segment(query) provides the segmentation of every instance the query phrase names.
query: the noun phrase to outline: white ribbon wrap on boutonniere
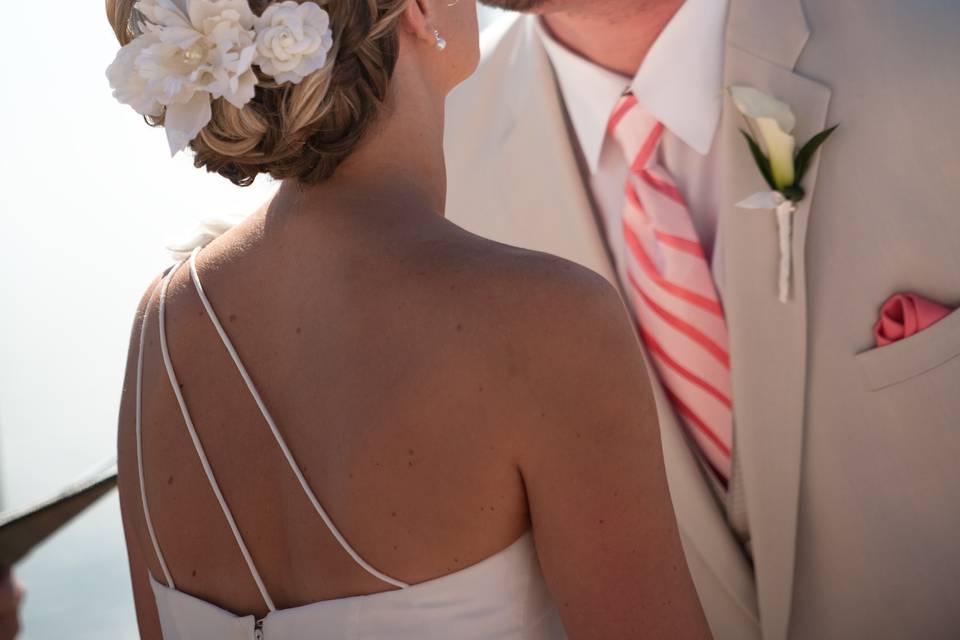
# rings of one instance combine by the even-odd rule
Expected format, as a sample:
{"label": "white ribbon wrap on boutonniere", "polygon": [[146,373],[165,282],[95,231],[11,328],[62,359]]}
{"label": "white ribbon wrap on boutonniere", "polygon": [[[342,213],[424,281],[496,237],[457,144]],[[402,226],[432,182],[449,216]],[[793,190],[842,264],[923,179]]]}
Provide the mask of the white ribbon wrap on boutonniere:
{"label": "white ribbon wrap on boutonniere", "polygon": [[786,303],[789,298],[791,273],[792,269],[792,250],[791,246],[793,217],[797,207],[795,202],[787,199],[778,191],[766,191],[754,194],[736,205],[740,208],[758,210],[775,211],[778,229],[780,258],[779,263],[778,296],[780,302]]}
{"label": "white ribbon wrap on boutonniere", "polygon": [[776,214],[780,255],[778,285],[778,298],[783,304],[789,300],[792,265],[792,249],[791,244],[793,217],[798,205],[806,196],[802,181],[811,164],[814,154],[833,132],[837,126],[826,129],[812,138],[797,152],[793,132],[796,126],[796,118],[790,106],[752,87],[733,86],[728,90],[737,108],[745,118],[749,131],[742,130],[750,151],[758,168],[771,190],[756,193],[737,204],[739,208],[771,211]]}

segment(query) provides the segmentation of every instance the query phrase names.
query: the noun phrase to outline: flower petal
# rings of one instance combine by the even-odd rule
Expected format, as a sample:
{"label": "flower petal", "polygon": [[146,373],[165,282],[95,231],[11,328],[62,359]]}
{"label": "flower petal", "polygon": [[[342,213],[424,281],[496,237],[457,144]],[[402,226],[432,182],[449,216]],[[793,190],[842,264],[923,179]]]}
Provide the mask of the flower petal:
{"label": "flower petal", "polygon": [[796,118],[789,105],[771,96],[752,87],[740,86],[731,86],[730,93],[732,98],[739,111],[745,116],[752,119],[771,118],[776,121],[782,131],[788,134],[792,133],[796,126]]}
{"label": "flower petal", "polygon": [[159,117],[163,113],[162,106],[148,90],[148,80],[141,75],[137,68],[137,60],[142,52],[156,42],[155,34],[145,34],[135,39],[120,49],[114,61],[108,68],[106,74],[115,98],[121,103],[129,105],[142,115],[147,116]]}
{"label": "flower petal", "polygon": [[784,189],[793,185],[796,179],[794,158],[795,146],[795,141],[794,137],[783,131],[776,119],[765,117],[756,118],[756,123],[764,143],[770,163],[772,176],[777,189]]}
{"label": "flower petal", "polygon": [[170,105],[167,109],[164,122],[171,154],[174,155],[186,148],[189,144],[210,121],[212,117],[211,100],[210,94],[206,92],[197,92],[189,102]]}
{"label": "flower petal", "polygon": [[257,83],[257,78],[255,73],[252,69],[246,73],[232,79],[231,85],[223,95],[225,99],[238,109],[244,108],[255,96],[255,90]]}
{"label": "flower petal", "polygon": [[247,0],[188,0],[188,10],[190,21],[195,28],[202,30],[203,23],[208,19],[213,18],[219,22],[220,17],[229,12],[235,12],[235,19],[245,29],[252,29],[255,21],[255,16],[252,11]]}

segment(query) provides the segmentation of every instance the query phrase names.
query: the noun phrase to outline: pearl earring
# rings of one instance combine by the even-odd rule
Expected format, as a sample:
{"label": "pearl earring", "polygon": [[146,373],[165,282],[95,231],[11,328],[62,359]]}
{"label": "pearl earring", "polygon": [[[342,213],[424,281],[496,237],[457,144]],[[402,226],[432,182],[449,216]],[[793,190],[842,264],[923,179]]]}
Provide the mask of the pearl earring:
{"label": "pearl earring", "polygon": [[438,51],[444,51],[447,46],[447,42],[440,34],[438,30],[434,30],[434,35],[436,42],[435,46]]}

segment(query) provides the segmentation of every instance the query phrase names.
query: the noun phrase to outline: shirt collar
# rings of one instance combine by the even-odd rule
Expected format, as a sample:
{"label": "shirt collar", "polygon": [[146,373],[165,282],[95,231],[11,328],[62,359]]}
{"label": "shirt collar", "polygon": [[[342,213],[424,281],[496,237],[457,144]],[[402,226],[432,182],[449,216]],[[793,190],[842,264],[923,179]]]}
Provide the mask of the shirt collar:
{"label": "shirt collar", "polygon": [[729,0],[686,0],[653,45],[636,75],[632,80],[590,62],[560,44],[538,20],[539,30],[548,55],[556,72],[568,111],[590,170],[595,173],[599,165],[609,118],[622,94],[629,89],[638,99],[668,130],[701,155],[706,155],[710,149],[722,114],[725,28]]}

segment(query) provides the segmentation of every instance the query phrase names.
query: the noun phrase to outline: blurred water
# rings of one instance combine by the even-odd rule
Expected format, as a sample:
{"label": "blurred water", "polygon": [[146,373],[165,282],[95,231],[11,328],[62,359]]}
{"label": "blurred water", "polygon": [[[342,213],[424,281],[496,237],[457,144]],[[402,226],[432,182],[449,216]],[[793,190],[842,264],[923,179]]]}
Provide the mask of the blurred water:
{"label": "blurred water", "polygon": [[[114,453],[117,409],[132,317],[143,289],[169,262],[162,246],[191,228],[201,216],[220,213],[246,213],[256,208],[274,187],[266,181],[244,191],[194,169],[188,157],[168,160],[162,132],[148,129],[133,112],[112,102],[103,72],[117,50],[99,2],[17,2],[4,5],[6,24],[17,25],[0,42],[0,59],[5,60],[0,110],[0,137],[5,151],[0,155],[0,495],[4,508],[14,508],[47,496]],[[26,640],[113,639],[137,637],[117,498],[114,492],[36,551],[15,571],[29,592],[23,611]],[[482,9],[482,23],[488,23],[494,14]]]}

